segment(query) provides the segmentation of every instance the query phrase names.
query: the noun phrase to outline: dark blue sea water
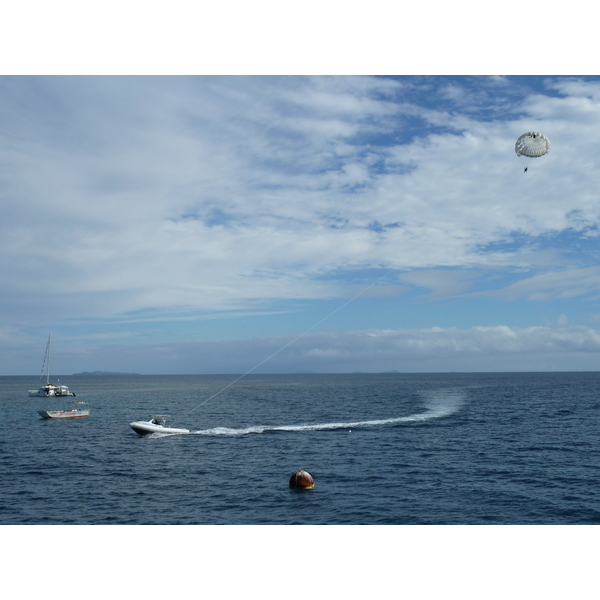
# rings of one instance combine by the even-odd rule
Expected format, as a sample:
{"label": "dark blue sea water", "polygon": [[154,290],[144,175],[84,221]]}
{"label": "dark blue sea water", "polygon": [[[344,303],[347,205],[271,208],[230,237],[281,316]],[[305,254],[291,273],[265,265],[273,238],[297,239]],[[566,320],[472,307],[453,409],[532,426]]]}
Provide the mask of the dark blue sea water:
{"label": "dark blue sea water", "polygon": [[[58,524],[271,525],[348,525],[595,524],[600,522],[599,465],[600,373],[512,373],[508,374],[405,374],[249,375],[204,403],[234,380],[235,376],[64,376],[59,379],[91,406],[90,418],[62,421],[42,420],[36,409],[60,404],[50,399],[29,398],[26,391],[38,386],[35,377],[0,377],[0,525]],[[191,434],[138,436],[129,428],[129,422],[146,419],[150,413],[170,413],[170,424],[190,429]],[[300,466],[313,474],[315,490],[298,492],[287,487],[291,476]]]}

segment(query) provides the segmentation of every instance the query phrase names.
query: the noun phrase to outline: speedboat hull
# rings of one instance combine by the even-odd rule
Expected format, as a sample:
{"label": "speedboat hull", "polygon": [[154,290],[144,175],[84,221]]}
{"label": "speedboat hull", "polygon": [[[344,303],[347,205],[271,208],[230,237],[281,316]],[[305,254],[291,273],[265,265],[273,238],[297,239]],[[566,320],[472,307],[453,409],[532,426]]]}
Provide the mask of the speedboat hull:
{"label": "speedboat hull", "polygon": [[156,424],[149,421],[140,421],[136,422],[130,423],[130,427],[140,436],[146,435],[154,433],[173,434],[189,433],[189,429],[167,427],[160,424]]}

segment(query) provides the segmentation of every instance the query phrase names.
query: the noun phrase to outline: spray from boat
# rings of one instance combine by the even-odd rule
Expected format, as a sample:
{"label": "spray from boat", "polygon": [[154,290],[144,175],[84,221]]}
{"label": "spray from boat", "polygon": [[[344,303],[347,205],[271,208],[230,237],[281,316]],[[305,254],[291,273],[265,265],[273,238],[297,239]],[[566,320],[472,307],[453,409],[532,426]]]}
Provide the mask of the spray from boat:
{"label": "spray from boat", "polygon": [[158,428],[151,432],[157,435],[191,434],[211,436],[238,436],[250,434],[261,434],[267,432],[288,432],[319,431],[345,429],[355,429],[364,427],[385,426],[399,424],[407,424],[423,422],[449,416],[459,411],[466,401],[466,391],[451,389],[427,393],[424,397],[424,411],[405,416],[382,419],[376,419],[355,421],[335,422],[274,426],[259,425],[240,428],[218,427],[195,431],[181,430],[162,431]]}

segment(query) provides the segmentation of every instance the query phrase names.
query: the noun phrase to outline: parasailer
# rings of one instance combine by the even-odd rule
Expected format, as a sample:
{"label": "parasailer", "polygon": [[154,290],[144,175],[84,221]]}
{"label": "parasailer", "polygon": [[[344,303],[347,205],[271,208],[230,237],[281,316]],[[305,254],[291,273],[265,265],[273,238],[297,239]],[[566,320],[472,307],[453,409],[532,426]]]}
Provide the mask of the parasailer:
{"label": "parasailer", "polygon": [[[530,158],[537,158],[543,156],[549,152],[551,147],[549,139],[544,134],[537,132],[527,132],[520,136],[515,143],[515,151],[518,156],[524,156]],[[527,172],[528,167],[525,167],[524,172]]]}

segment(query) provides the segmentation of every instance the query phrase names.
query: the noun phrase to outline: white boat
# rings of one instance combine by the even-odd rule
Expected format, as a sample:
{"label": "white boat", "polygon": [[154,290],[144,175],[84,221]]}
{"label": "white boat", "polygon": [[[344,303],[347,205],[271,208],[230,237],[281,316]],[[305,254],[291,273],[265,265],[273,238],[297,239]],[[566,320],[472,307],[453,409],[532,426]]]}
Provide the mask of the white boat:
{"label": "white boat", "polygon": [[130,423],[130,427],[138,434],[141,436],[153,433],[189,433],[189,429],[166,427],[166,418],[170,415],[150,415],[150,421],[141,421]]}
{"label": "white boat", "polygon": [[41,382],[44,372],[44,368],[46,368],[46,383],[37,390],[28,390],[29,396],[42,397],[69,396],[75,396],[75,393],[69,391],[68,386],[50,383],[50,377],[49,373],[50,369],[50,349],[51,335],[49,335],[44,360],[42,367],[42,372],[40,376],[40,380]]}
{"label": "white boat", "polygon": [[76,408],[63,410],[45,410],[41,409],[37,411],[44,419],[62,419],[71,418],[88,417],[91,410],[80,405],[87,405],[86,402],[79,401],[72,403],[78,405]]}
{"label": "white boat", "polygon": [[29,396],[42,397],[67,396],[75,396],[76,394],[69,391],[68,387],[63,385],[57,385],[48,383],[37,390],[29,390]]}

